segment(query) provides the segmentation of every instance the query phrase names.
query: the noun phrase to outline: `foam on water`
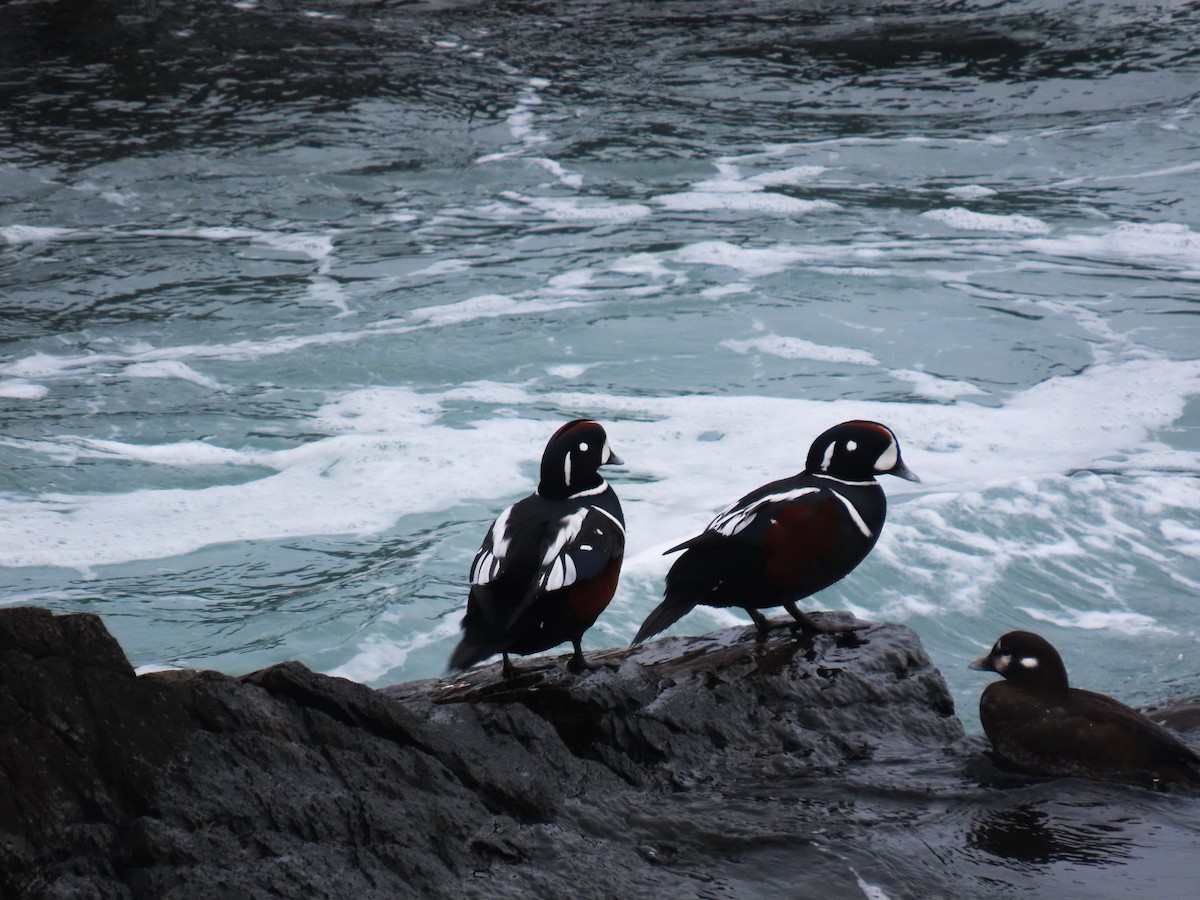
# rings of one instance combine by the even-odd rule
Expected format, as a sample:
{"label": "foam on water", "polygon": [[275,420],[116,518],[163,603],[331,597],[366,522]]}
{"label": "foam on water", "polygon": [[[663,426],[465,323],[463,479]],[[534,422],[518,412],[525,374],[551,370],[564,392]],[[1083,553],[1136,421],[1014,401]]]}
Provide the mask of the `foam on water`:
{"label": "foam on water", "polygon": [[1106,612],[1095,610],[1082,610],[1066,608],[1056,613],[1030,607],[1018,607],[1035,621],[1050,623],[1059,627],[1092,630],[1108,629],[1134,635],[1149,633],[1172,634],[1171,629],[1157,625],[1151,617],[1132,612]]}
{"label": "foam on water", "polygon": [[221,383],[215,379],[205,376],[183,362],[176,360],[161,360],[154,362],[133,363],[123,368],[123,372],[125,376],[137,378],[177,378],[213,390],[223,390]]}
{"label": "foam on water", "polygon": [[32,243],[41,243],[64,239],[74,235],[74,229],[58,227],[34,226],[19,224],[14,224],[0,227],[0,235],[11,245],[20,245]]}
{"label": "foam on water", "polygon": [[1037,218],[1018,214],[1004,215],[984,213],[969,210],[962,207],[954,207],[928,211],[922,214],[923,218],[934,220],[956,229],[1002,232],[1016,234],[1046,234],[1051,230],[1049,225]]}
{"label": "foam on water", "polygon": [[1152,261],[1156,264],[1182,268],[1193,277],[1200,273],[1200,235],[1187,225],[1172,223],[1145,224],[1124,222],[1092,232],[1068,234],[1055,238],[1031,239],[1025,243],[1030,250],[1062,257],[1083,259],[1093,261]]}
{"label": "foam on water", "polygon": [[650,214],[652,209],[642,204],[621,204],[598,202],[577,197],[555,198],[526,196],[512,191],[501,194],[507,199],[525,205],[543,214],[549,219],[557,221],[569,221],[586,220],[610,222],[620,222],[641,218]]}
{"label": "foam on water", "polygon": [[49,388],[43,385],[33,384],[23,380],[15,379],[0,381],[0,397],[23,400],[41,400],[48,394]]}
{"label": "foam on water", "polygon": [[743,340],[725,340],[719,345],[737,353],[744,354],[752,352],[768,354],[786,359],[806,359],[862,365],[877,365],[878,361],[874,356],[867,352],[853,348],[824,346],[798,338],[776,335],[765,335],[761,337]]}
{"label": "foam on water", "polygon": [[816,211],[839,209],[838,204],[825,200],[806,200],[775,192],[747,193],[725,190],[710,191],[690,191],[657,196],[654,201],[672,212],[703,212],[708,211],[745,212],[784,216],[803,215]]}
{"label": "foam on water", "polygon": [[[514,384],[467,384],[439,396],[396,387],[351,391],[326,405],[315,422],[327,435],[295,448],[271,451],[219,447],[198,441],[145,445],[62,436],[46,452],[102,455],[160,466],[216,465],[270,469],[271,475],[197,490],[142,490],[117,494],[45,494],[32,501],[3,498],[4,513],[15,539],[0,548],[0,563],[7,566],[66,565],[85,567],[186,553],[212,542],[379,531],[414,513],[447,508],[462,498],[499,501],[531,486],[521,476],[522,465],[538,457],[548,425],[536,419],[497,415],[475,420],[467,430],[439,424],[447,402],[520,409],[547,403],[610,420],[613,441],[640,480],[622,488],[631,523],[629,572],[645,565],[658,572],[662,546],[704,525],[715,510],[760,483],[796,470],[808,440],[832,421],[860,417],[885,421],[902,436],[907,460],[924,478],[924,486],[888,485],[894,496],[919,491],[924,497],[906,504],[906,512],[947,537],[992,553],[1005,549],[939,520],[939,508],[992,486],[1026,483],[1036,497],[1036,478],[1061,478],[1073,470],[1137,466],[1142,455],[1156,451],[1147,436],[1177,419],[1187,398],[1200,394],[1200,361],[1139,360],[1093,367],[1080,375],[1055,378],[1017,394],[997,408],[963,403],[822,402],[799,399],[693,396],[645,397],[548,392]],[[926,543],[928,531],[909,522],[889,529],[893,544]],[[761,436],[780,433],[780,423],[792,423],[776,442]]]}

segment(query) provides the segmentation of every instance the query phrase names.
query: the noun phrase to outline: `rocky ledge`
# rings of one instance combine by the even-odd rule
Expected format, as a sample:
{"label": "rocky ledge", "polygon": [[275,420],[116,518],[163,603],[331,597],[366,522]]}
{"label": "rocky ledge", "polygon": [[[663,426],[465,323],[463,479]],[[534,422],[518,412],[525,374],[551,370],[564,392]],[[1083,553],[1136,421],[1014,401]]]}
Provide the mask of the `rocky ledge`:
{"label": "rocky ledge", "polygon": [[[981,737],[964,737],[945,684],[911,629],[873,624],[852,637],[797,640],[782,626],[761,646],[750,627],[592,655],[599,668],[576,678],[557,660],[526,660],[518,677],[503,681],[494,665],[457,677],[375,690],[288,662],[242,677],[190,670],[136,676],[121,649],[96,616],[13,607],[0,611],[0,898],[390,898],[415,896],[942,896],[1080,887],[1080,864],[1115,860],[1136,876],[1133,887],[1170,892],[1170,872],[1192,873],[1195,799],[1154,797],[1127,787],[1002,782],[986,765]],[[1147,851],[1147,831],[1168,848],[1166,859]],[[1130,887],[1110,872],[1096,872],[1095,883]]]}
{"label": "rocky ledge", "polygon": [[56,615],[39,608],[0,609],[0,897],[371,897],[527,893],[586,896],[643,893],[657,885],[697,891],[714,880],[700,860],[712,851],[736,858],[758,835],[674,801],[689,795],[718,811],[726,787],[793,783],[909,747],[946,746],[963,736],[945,685],[912,631],[897,625],[869,626],[856,639],[796,641],[785,627],[759,646],[750,627],[592,656],[598,669],[578,677],[565,673],[561,660],[522,660],[522,673],[506,682],[492,665],[461,676],[375,690],[289,662],[238,678],[213,672],[177,671],[137,676],[98,616]]}

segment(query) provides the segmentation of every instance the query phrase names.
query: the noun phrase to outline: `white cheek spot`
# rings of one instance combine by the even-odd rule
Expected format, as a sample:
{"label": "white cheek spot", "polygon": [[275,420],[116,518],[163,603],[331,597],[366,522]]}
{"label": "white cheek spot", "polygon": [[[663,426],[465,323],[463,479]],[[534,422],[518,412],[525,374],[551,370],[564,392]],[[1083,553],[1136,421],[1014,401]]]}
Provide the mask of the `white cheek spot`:
{"label": "white cheek spot", "polygon": [[1021,666],[1027,669],[1036,669],[1039,665],[1039,660],[1035,657],[1024,657],[1019,660]]}
{"label": "white cheek spot", "polygon": [[875,472],[886,472],[890,470],[897,464],[899,456],[898,449],[895,441],[892,441],[878,458],[875,464]]}
{"label": "white cheek spot", "polygon": [[1005,654],[996,658],[994,665],[995,669],[998,673],[1003,674],[1007,671],[1011,662],[1012,658],[1011,654]]}
{"label": "white cheek spot", "polygon": [[578,447],[579,451],[585,452],[589,449],[589,445],[585,442],[581,442]]}
{"label": "white cheek spot", "polygon": [[848,452],[854,452],[858,446],[856,442],[852,440],[846,442],[846,448]]}

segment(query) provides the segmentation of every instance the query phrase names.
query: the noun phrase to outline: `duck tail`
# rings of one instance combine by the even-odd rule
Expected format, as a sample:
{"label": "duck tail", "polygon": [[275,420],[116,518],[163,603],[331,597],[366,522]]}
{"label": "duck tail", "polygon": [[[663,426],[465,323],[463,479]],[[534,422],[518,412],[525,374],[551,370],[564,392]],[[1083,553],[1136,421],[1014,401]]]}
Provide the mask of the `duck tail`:
{"label": "duck tail", "polygon": [[452,653],[447,666],[447,671],[452,672],[462,671],[473,666],[498,652],[488,646],[482,646],[471,641],[469,637],[464,636]]}
{"label": "duck tail", "polygon": [[635,646],[666,629],[694,608],[694,603],[671,594],[668,590],[667,596],[647,617],[640,627],[630,646]]}

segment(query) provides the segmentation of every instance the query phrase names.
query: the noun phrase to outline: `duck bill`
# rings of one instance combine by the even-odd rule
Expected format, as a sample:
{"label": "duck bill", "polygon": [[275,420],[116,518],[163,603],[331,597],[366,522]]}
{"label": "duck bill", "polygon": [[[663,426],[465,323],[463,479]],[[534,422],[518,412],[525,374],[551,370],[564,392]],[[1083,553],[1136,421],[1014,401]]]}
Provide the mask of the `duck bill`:
{"label": "duck bill", "polygon": [[888,474],[894,475],[906,480],[917,483],[922,482],[917,474],[908,468],[901,459],[892,469],[888,470]]}
{"label": "duck bill", "polygon": [[609,448],[607,457],[601,465],[624,465],[624,460]]}
{"label": "duck bill", "polygon": [[979,671],[996,672],[989,655],[975,659],[967,665],[969,669]]}

